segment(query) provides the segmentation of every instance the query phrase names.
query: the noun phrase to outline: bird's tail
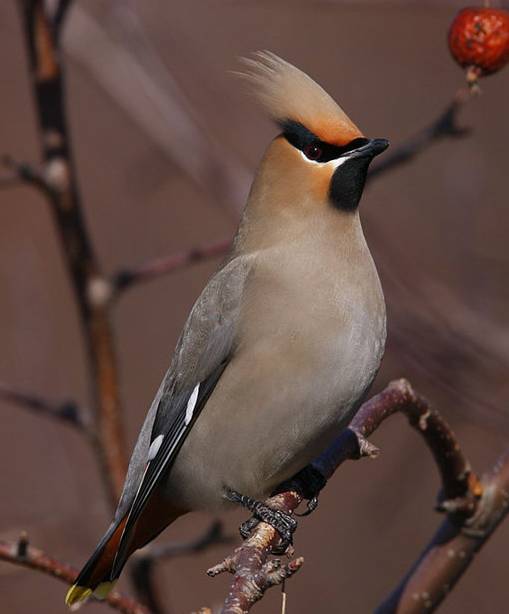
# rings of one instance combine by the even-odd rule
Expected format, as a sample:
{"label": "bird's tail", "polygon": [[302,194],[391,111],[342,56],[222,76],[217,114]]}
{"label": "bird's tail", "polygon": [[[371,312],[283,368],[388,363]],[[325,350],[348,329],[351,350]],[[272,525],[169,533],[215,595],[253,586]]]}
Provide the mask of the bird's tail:
{"label": "bird's tail", "polygon": [[[113,523],[97,546],[94,552],[81,571],[75,582],[68,591],[65,600],[67,605],[73,610],[77,609],[92,596],[98,599],[105,599],[113,587],[120,574],[125,563],[130,555],[136,550],[142,547],[159,535],[162,530],[186,511],[167,506],[156,497],[152,497],[145,509],[145,513],[131,529],[128,535],[124,534],[129,513]],[[118,561],[116,559],[121,539],[127,539],[129,544],[125,556]]]}
{"label": "bird's tail", "polygon": [[67,592],[65,602],[72,610],[76,610],[88,600],[92,595],[98,599],[105,599],[114,586],[117,578],[111,577],[114,560],[127,518],[125,517],[119,522],[112,524],[79,574],[75,582]]}

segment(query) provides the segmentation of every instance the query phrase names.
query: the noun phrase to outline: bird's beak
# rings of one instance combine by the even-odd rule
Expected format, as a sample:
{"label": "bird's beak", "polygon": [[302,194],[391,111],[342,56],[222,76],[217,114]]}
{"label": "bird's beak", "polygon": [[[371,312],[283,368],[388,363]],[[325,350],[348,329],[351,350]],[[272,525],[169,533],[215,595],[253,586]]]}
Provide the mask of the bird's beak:
{"label": "bird's beak", "polygon": [[389,145],[389,141],[386,139],[376,138],[378,139],[365,139],[367,142],[361,146],[344,154],[344,157],[352,158],[367,158],[371,159],[378,155],[387,149]]}

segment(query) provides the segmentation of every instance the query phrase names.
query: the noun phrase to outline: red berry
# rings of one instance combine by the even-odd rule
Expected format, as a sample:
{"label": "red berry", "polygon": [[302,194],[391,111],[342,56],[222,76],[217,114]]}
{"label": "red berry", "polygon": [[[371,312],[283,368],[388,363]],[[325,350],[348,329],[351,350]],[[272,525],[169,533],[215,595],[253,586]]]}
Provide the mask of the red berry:
{"label": "red berry", "polygon": [[475,81],[477,77],[491,74],[501,69],[509,61],[509,12],[505,10],[488,8],[476,8],[470,7],[460,11],[452,23],[449,32],[448,40],[450,52],[459,65],[469,69],[468,81]]}

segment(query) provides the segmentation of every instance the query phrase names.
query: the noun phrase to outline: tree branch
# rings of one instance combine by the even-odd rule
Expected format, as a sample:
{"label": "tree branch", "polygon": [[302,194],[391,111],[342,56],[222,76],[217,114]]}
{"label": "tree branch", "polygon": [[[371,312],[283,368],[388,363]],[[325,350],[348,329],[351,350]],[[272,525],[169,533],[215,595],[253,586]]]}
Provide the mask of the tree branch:
{"label": "tree branch", "polygon": [[[39,549],[29,546],[26,535],[22,535],[17,542],[0,541],[0,560],[41,572],[54,578],[56,578],[68,584],[72,584],[77,576],[77,571],[69,565],[60,562],[52,558]],[[116,591],[113,591],[105,601],[110,607],[124,614],[150,614],[149,610],[142,605],[130,598],[125,597]]]}
{"label": "tree branch", "polygon": [[227,253],[231,245],[231,239],[216,242],[182,251],[166,257],[155,259],[132,269],[125,269],[119,272],[114,276],[112,284],[117,295],[136,284],[143,283],[174,272],[180,269],[205,260],[215,258],[223,255]]}
{"label": "tree branch", "polygon": [[[394,413],[403,413],[408,419],[411,426],[420,434],[432,453],[441,475],[442,487],[438,508],[449,515],[444,526],[454,526],[457,534],[464,537],[466,529],[474,527],[478,542],[470,548],[476,552],[508,511],[509,451],[490,479],[480,482],[473,472],[450,428],[437,411],[430,408],[426,400],[415,392],[405,379],[390,383],[386,389],[362,405],[351,424],[324,453],[294,478],[280,487],[279,491],[265,503],[292,515],[303,500],[306,489],[304,474],[310,471],[322,478],[321,488],[345,460],[377,456],[378,450],[365,439]],[[295,573],[303,565],[303,559],[299,558],[284,566],[276,562],[278,574],[274,575],[274,562],[269,560],[269,551],[280,542],[275,528],[261,522],[246,541],[221,563],[208,570],[210,577],[226,571],[235,574],[222,610],[222,614],[238,614],[248,612],[267,590]],[[409,600],[408,594],[427,595],[426,612],[440,603],[434,588],[440,581],[440,587],[454,584],[472,560],[461,559],[461,570],[451,558],[444,544],[442,532],[430,545],[432,553],[436,543],[440,545],[440,565],[427,565],[426,552],[391,598],[389,603],[396,604],[403,594]],[[391,610],[389,606],[380,612],[414,612],[404,608]],[[478,523],[487,528],[481,535],[477,533]],[[458,544],[453,544],[454,552],[460,552]],[[462,552],[467,550],[465,544],[461,541]]]}
{"label": "tree branch", "polygon": [[[78,185],[72,154],[65,109],[64,75],[61,60],[59,27],[71,2],[62,0],[57,7],[54,20],[50,17],[43,0],[21,0],[20,5],[29,57],[31,82],[38,119],[43,158],[39,187],[43,187],[52,211],[67,268],[72,282],[82,324],[91,376],[91,390],[94,401],[96,422],[94,447],[101,466],[101,472],[111,503],[115,505],[121,492],[127,465],[126,447],[123,429],[117,377],[117,366],[113,343],[112,325],[108,308],[108,284],[102,274],[84,222]],[[32,174],[27,176],[33,184],[38,176]]]}
{"label": "tree branch", "polygon": [[509,447],[503,454],[491,472],[481,480],[481,486],[483,493],[478,503],[474,514],[462,522],[450,516],[444,521],[423,552],[396,589],[376,610],[376,614],[419,614],[424,611],[433,612],[447,596],[473,561],[475,556],[509,512]]}
{"label": "tree branch", "polygon": [[74,401],[68,401],[61,403],[54,403],[38,395],[26,392],[0,382],[0,398],[6,401],[17,405],[40,415],[45,415],[64,422],[73,426],[79,430],[86,430],[89,421],[81,408]]}
{"label": "tree branch", "polygon": [[472,471],[452,431],[439,412],[429,407],[428,403],[423,397],[416,393],[408,382],[403,379],[389,383],[386,389],[362,405],[350,425],[324,453],[310,465],[328,480],[345,460],[369,456],[373,457],[376,453],[366,438],[379,428],[384,421],[395,413],[400,412],[407,416],[410,424],[422,437],[435,459],[442,481],[442,491],[439,498],[437,509],[462,517],[470,517],[475,511],[477,502],[482,493],[482,487],[476,475]]}

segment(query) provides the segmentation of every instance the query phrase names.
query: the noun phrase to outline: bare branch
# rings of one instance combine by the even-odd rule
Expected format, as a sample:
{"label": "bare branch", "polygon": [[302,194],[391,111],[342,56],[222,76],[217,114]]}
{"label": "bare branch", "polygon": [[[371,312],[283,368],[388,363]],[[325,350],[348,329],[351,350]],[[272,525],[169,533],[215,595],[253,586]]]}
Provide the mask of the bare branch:
{"label": "bare branch", "polygon": [[[264,594],[269,588],[279,585],[299,571],[305,561],[302,556],[282,566],[280,559],[267,560],[267,546],[273,541],[260,529],[257,538],[251,538],[230,557],[207,571],[208,575],[213,577],[226,571],[235,574],[230,590],[222,610],[222,614],[242,614],[249,611],[254,604],[262,598]],[[256,542],[260,539],[263,545]]]}
{"label": "bare branch", "polygon": [[452,101],[440,115],[429,126],[391,150],[384,156],[382,160],[373,164],[368,174],[368,180],[373,180],[388,171],[410,162],[419,154],[438,141],[448,138],[462,138],[470,133],[470,129],[459,126],[457,122],[459,111],[472,97],[472,91],[460,89],[455,95]]}
{"label": "bare branch", "polygon": [[0,382],[0,398],[6,401],[17,405],[40,415],[44,415],[62,421],[75,427],[80,430],[86,429],[88,422],[82,409],[73,401],[68,401],[61,403],[55,403],[38,395],[26,392]]}
{"label": "bare branch", "polygon": [[[46,554],[42,551],[29,545],[27,537],[23,534],[17,542],[0,541],[0,560],[41,572],[47,575],[58,579],[68,584],[72,584],[77,576],[77,571],[69,565],[60,562]],[[150,614],[149,610],[134,600],[123,596],[115,590],[106,600],[106,603],[113,609],[125,614]]]}
{"label": "bare branch", "polygon": [[156,259],[132,269],[126,269],[116,274],[113,283],[116,292],[119,293],[136,284],[152,280],[164,275],[169,274],[195,263],[214,258],[226,254],[231,245],[231,240],[222,240],[206,245],[193,248],[162,258]]}
{"label": "bare branch", "polygon": [[[72,282],[85,340],[91,376],[91,387],[94,400],[96,422],[94,448],[101,465],[101,471],[112,505],[116,504],[122,489],[127,463],[126,445],[123,429],[117,378],[117,368],[108,303],[102,290],[108,286],[102,274],[84,222],[77,179],[72,156],[65,107],[64,77],[61,62],[59,30],[55,28],[42,0],[27,0],[20,3],[26,43],[29,55],[32,89],[37,112],[43,158],[41,175],[47,187],[46,192],[62,247],[66,266]],[[55,16],[61,21],[71,2],[61,1]]]}
{"label": "bare branch", "polygon": [[[451,429],[436,410],[430,408],[426,400],[416,393],[405,379],[390,383],[386,389],[362,405],[351,424],[325,452],[308,467],[278,489],[277,493],[265,503],[271,507],[292,514],[309,493],[306,476],[310,472],[323,478],[322,484],[315,480],[315,491],[319,490],[345,460],[377,456],[377,449],[365,439],[388,418],[398,412],[405,414],[411,425],[423,438],[435,458],[442,480],[443,491],[439,501],[439,509],[448,513],[448,523],[452,523],[459,531],[471,525],[479,515],[485,522],[485,500],[490,502],[492,497],[485,483],[480,482],[470,468]],[[238,614],[246,612],[261,598],[266,590],[278,582],[272,583],[266,576],[270,568],[269,551],[280,542],[278,534],[272,526],[261,522],[246,541],[221,563],[207,571],[212,576],[227,571],[235,575],[223,608],[223,614]],[[506,513],[508,498],[505,482],[498,476],[498,502],[492,515],[499,522],[502,514]],[[303,558],[298,558],[288,564],[282,573],[283,578],[290,576],[302,566]],[[423,594],[431,593],[425,581],[421,581],[419,591]],[[446,576],[452,581],[454,573],[451,567]],[[492,531],[496,525],[491,520],[488,524]]]}
{"label": "bare branch", "polygon": [[159,544],[152,544],[139,551],[133,556],[130,570],[132,582],[139,600],[148,606],[152,614],[161,614],[165,611],[161,604],[153,574],[156,564],[161,561],[188,554],[196,554],[216,545],[229,543],[234,539],[224,534],[222,522],[214,521],[203,534],[196,539],[189,542]]}
{"label": "bare branch", "polygon": [[455,501],[458,508],[453,511],[470,516],[475,512],[476,504],[482,492],[479,481],[471,469],[450,427],[436,410],[432,409],[424,398],[417,394],[406,380],[402,379],[390,383],[385,390],[363,404],[349,426],[326,451],[310,465],[328,480],[346,459],[355,459],[364,456],[373,456],[371,445],[366,440],[385,420],[395,413],[400,412],[406,415],[411,425],[423,438],[435,458],[442,479],[443,491],[439,505],[440,509],[452,513]]}
{"label": "bare branch", "polygon": [[464,522],[457,522],[449,516],[443,523],[428,545],[397,588],[376,610],[376,614],[416,614],[424,611],[433,612],[447,596],[472,562],[479,551],[508,513],[509,509],[509,449],[507,449],[491,472],[482,479],[483,494],[477,505],[476,513]]}

